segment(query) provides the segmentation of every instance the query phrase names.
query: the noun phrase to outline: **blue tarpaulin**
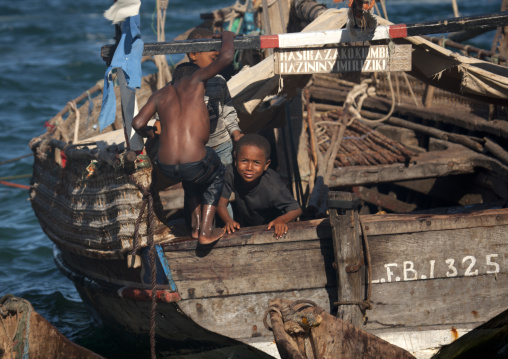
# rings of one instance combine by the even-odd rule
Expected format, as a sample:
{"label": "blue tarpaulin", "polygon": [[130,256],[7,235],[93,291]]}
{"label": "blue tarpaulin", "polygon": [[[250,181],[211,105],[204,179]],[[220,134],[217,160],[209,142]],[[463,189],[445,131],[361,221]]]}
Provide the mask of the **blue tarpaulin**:
{"label": "blue tarpaulin", "polygon": [[111,64],[105,72],[103,96],[101,111],[99,117],[99,125],[101,131],[115,121],[116,113],[116,100],[112,74],[112,70],[116,68],[122,68],[125,74],[128,87],[133,90],[140,88],[141,84],[141,61],[144,44],[141,39],[140,28],[140,19],[138,15],[127,18],[122,24],[122,35],[114,54]]}

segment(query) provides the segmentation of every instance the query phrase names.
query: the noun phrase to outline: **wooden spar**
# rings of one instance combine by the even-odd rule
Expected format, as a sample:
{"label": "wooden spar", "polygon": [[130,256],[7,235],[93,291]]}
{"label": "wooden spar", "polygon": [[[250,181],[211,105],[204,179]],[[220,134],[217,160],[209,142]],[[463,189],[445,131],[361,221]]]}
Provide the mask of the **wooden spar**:
{"label": "wooden spar", "polygon": [[[274,35],[248,36],[239,36],[234,39],[235,50],[282,48],[297,48],[312,45],[318,46],[327,44],[346,43],[364,41],[390,39],[431,34],[453,32],[472,29],[487,28],[508,25],[508,11],[496,13],[448,19],[421,23],[388,25],[378,26],[373,33],[366,33],[362,32],[353,40],[348,29],[339,29],[309,32],[290,33]],[[206,39],[184,40],[169,42],[144,43],[144,56],[197,52],[219,51],[222,40],[218,39]],[[101,50],[101,57],[107,62],[114,54],[114,45],[104,45]]]}
{"label": "wooden spar", "polygon": [[[363,301],[361,280],[363,263],[362,252],[362,247],[359,239],[358,230],[359,226],[358,207],[360,200],[354,193],[333,191],[329,193],[327,202],[329,209],[332,232],[338,293],[338,301],[339,305],[337,315],[341,319],[359,328],[363,323],[363,316],[358,304]],[[352,304],[346,304],[347,301]]]}

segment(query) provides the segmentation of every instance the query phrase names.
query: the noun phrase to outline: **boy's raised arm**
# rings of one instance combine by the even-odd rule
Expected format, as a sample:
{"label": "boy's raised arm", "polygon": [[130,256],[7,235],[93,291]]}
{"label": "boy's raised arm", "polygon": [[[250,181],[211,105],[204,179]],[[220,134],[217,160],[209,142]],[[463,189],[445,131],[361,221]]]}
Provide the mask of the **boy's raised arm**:
{"label": "boy's raised arm", "polygon": [[234,44],[233,40],[236,34],[230,31],[225,31],[218,35],[214,35],[213,38],[222,37],[222,42],[218,57],[211,64],[206,67],[202,68],[196,72],[196,76],[199,81],[205,81],[215,76],[233,61],[234,55]]}

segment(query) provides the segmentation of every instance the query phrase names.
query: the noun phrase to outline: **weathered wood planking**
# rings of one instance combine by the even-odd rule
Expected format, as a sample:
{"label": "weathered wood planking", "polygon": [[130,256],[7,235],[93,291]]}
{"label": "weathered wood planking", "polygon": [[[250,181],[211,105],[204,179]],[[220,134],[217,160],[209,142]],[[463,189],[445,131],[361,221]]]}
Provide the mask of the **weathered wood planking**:
{"label": "weathered wood planking", "polygon": [[415,330],[420,331],[440,328],[451,330],[453,326],[458,329],[469,329],[489,319],[508,307],[506,298],[508,283],[508,276],[504,273],[495,277],[494,275],[486,276],[439,279],[404,282],[393,282],[373,285],[372,294],[372,303],[373,309],[367,312],[367,325],[361,327],[374,333]]}
{"label": "weathered wood planking", "polygon": [[[363,292],[361,282],[364,275],[362,268],[363,259],[362,252],[362,244],[359,238],[358,226],[359,228],[358,208],[360,201],[358,197],[353,193],[331,191],[328,196],[328,204],[330,215],[330,221],[332,228],[333,246],[335,261],[338,295],[338,302],[354,302],[359,303],[363,301]],[[337,317],[354,326],[360,326],[363,321],[362,314],[358,305],[338,305]]]}
{"label": "weathered wood planking", "polygon": [[444,214],[394,214],[364,215],[359,218],[365,223],[365,229],[368,236],[376,235],[436,231],[446,230],[476,228],[481,227],[508,226],[508,208],[502,208],[479,211],[468,213]]}
{"label": "weathered wood planking", "polygon": [[508,277],[508,248],[506,216],[508,209],[497,209],[463,214],[422,216],[412,215],[365,216],[365,227],[379,235],[368,235],[372,265],[372,293],[373,309],[367,312],[369,319],[366,329],[371,330],[413,327],[417,326],[421,329],[426,327],[453,326],[464,328],[487,320],[498,312],[508,307],[506,300]]}
{"label": "weathered wood planking", "polygon": [[[228,296],[212,298],[205,298],[190,300],[183,300],[177,303],[182,311],[198,324],[204,328],[238,340],[244,341],[250,338],[259,336],[268,337],[271,342],[274,339],[272,333],[265,328],[263,322],[263,316],[270,300],[276,297],[292,300],[311,300],[321,307],[328,311],[330,310],[329,293],[323,288],[317,289],[308,289],[296,290],[285,292],[281,291],[275,292],[254,293],[235,296]],[[266,279],[260,276],[260,280]]]}
{"label": "weathered wood planking", "polygon": [[[312,240],[324,238],[331,238],[331,230],[328,219],[315,219],[317,220],[304,221],[288,223],[289,231],[283,237],[276,239],[273,234],[273,230],[268,230],[266,225],[241,228],[241,229],[231,234],[225,234],[219,241],[215,243],[212,250],[223,247],[249,245],[256,244],[254,245],[265,244]],[[165,251],[179,251],[196,250],[197,242],[189,237],[172,240],[170,243],[165,243],[163,247]]]}
{"label": "weathered wood planking", "polygon": [[[82,359],[103,359],[105,358],[75,343],[68,339],[62,334],[50,323],[32,308],[28,313],[29,307],[21,305],[17,308],[11,305],[19,298],[8,299],[0,305],[2,312],[0,319],[0,358],[25,358],[40,359],[51,358]],[[6,306],[12,300],[11,304]]]}
{"label": "weathered wood planking", "polygon": [[335,286],[332,263],[334,259],[331,238],[321,240],[288,242],[254,245],[241,245],[234,247],[215,248],[207,255],[203,257],[197,257],[194,250],[173,252],[165,252],[174,280],[182,299],[220,297],[254,293],[286,291],[331,287]]}
{"label": "weathered wood planking", "polygon": [[496,226],[426,232],[407,233],[393,235],[373,236],[369,238],[370,252],[372,263],[372,280],[376,283],[427,280],[438,278],[471,277],[486,275],[495,276],[502,273],[508,273],[508,251],[507,226]]}
{"label": "weathered wood planking", "polygon": [[[98,316],[107,327],[119,332],[125,337],[125,330],[130,333],[128,339],[135,339],[141,342],[148,343],[148,334],[150,330],[150,311],[151,303],[130,300],[122,298],[114,294],[91,290],[76,283],[76,287],[85,304]],[[176,350],[190,347],[198,351],[202,348],[216,347],[232,345],[238,343],[233,339],[215,334],[201,327],[196,323],[188,318],[174,303],[163,305],[157,305],[156,335],[165,339],[157,344],[157,350]]]}
{"label": "weathered wood planking", "polygon": [[420,154],[413,157],[408,165],[402,163],[385,165],[371,166],[359,166],[339,167],[334,169],[329,184],[332,187],[356,186],[366,184],[399,181],[414,179],[455,175],[473,173],[477,167],[481,167],[487,157],[466,149],[457,147],[444,151],[434,151]]}

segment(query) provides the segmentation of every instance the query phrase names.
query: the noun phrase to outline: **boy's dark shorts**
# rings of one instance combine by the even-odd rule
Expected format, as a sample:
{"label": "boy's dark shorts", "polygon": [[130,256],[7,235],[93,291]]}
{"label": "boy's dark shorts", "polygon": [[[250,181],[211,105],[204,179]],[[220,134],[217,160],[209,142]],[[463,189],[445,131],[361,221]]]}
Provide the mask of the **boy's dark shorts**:
{"label": "boy's dark shorts", "polygon": [[158,167],[165,176],[174,180],[181,181],[184,189],[186,198],[190,197],[201,196],[203,205],[212,205],[217,206],[222,191],[225,168],[219,157],[213,149],[206,147],[206,153],[204,158],[199,161],[189,163],[174,165],[169,165],[159,162],[158,157],[155,161]]}

